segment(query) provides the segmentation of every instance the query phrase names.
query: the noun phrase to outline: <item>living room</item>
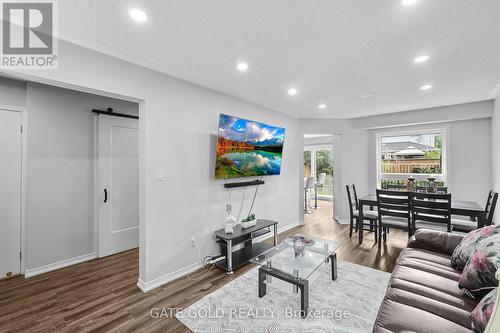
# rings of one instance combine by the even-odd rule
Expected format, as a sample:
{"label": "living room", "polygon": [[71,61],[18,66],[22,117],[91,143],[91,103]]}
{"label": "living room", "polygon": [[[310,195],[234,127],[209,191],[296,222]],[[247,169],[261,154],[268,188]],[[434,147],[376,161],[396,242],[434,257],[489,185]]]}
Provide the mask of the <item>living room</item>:
{"label": "living room", "polygon": [[[483,279],[482,292],[471,296],[458,281],[468,261],[451,263],[454,246],[462,253],[461,237],[487,234],[498,245],[497,231],[489,193],[500,188],[498,148],[500,125],[500,76],[498,39],[500,6],[496,1],[431,1],[427,0],[290,2],[180,1],[130,3],[107,1],[44,1],[53,5],[52,50],[57,66],[44,62],[31,69],[16,52],[10,54],[4,46],[0,82],[0,111],[2,115],[2,146],[11,145],[0,157],[7,170],[2,177],[2,253],[0,288],[0,331],[212,331],[311,331],[317,326],[333,332],[465,331],[495,332],[500,314],[489,308],[490,327],[475,322],[476,307],[499,282]],[[449,271],[443,292],[455,298],[433,297],[410,305],[416,313],[384,307],[410,296],[392,293],[401,271],[430,258],[439,258],[440,270]],[[436,202],[451,201],[448,230],[433,234],[426,228],[414,228],[411,202],[422,195],[436,196]],[[307,135],[327,136],[332,165],[325,181],[333,194],[320,194],[319,210],[314,204],[321,172],[305,175]],[[437,167],[431,171],[383,172],[383,143],[406,137],[413,143],[393,153],[397,156],[433,156]],[[376,206],[388,184],[403,186],[394,196],[407,195],[408,228],[386,225]],[[241,167],[242,152],[220,142],[243,141],[251,149],[252,167]],[[425,316],[446,326],[390,322],[409,313],[411,317]],[[346,186],[355,185],[358,200],[369,202],[353,217]],[[280,270],[279,253],[295,252],[295,261],[316,258]],[[107,143],[120,144],[116,163],[108,163],[105,147]],[[433,253],[425,258],[399,257],[402,252],[418,256],[419,247]],[[452,219],[461,217],[471,229],[452,228]],[[472,259],[482,243],[480,238],[467,256]],[[483,266],[500,268],[499,261],[484,260]],[[429,291],[416,281],[413,293]],[[2,30],[16,19],[3,16]],[[456,203],[469,203],[468,212],[460,211]],[[27,9],[4,7],[3,14]],[[315,177],[309,187],[304,176]],[[313,315],[302,318],[304,307]],[[218,174],[221,165],[229,172]],[[112,231],[118,225],[122,236]],[[4,0],[1,6],[16,4]]]}

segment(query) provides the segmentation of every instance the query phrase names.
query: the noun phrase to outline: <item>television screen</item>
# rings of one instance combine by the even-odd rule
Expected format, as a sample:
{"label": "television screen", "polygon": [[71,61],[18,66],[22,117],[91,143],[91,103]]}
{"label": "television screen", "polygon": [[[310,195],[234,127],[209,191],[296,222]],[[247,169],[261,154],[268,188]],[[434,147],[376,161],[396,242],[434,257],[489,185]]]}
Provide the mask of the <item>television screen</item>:
{"label": "television screen", "polygon": [[257,176],[274,175],[279,175],[281,170],[282,157],[285,129],[257,122],[222,114],[220,114],[215,167],[215,179],[226,179]]}

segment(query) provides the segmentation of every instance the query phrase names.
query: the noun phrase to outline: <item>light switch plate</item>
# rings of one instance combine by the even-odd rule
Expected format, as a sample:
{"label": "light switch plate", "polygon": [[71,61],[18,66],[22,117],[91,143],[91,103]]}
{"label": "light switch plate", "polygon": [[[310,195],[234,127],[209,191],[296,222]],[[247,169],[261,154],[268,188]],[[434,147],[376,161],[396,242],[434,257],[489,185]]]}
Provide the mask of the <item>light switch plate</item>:
{"label": "light switch plate", "polygon": [[157,173],[157,181],[164,181],[165,179],[164,173],[164,169],[158,169],[156,175]]}

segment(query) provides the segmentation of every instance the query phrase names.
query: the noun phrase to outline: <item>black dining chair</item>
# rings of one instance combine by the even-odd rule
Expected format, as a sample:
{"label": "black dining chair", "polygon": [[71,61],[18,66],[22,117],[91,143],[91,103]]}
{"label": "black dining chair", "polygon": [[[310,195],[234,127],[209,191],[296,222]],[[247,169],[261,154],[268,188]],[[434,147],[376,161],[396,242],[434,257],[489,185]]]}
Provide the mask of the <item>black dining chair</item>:
{"label": "black dining chair", "polygon": [[[496,206],[498,198],[498,193],[490,189],[488,196],[485,209],[485,225],[490,225],[493,223],[493,219]],[[469,232],[477,228],[477,221],[473,220],[474,221],[464,219],[456,218],[452,218],[451,222],[453,227],[453,231],[464,232]]]}
{"label": "black dining chair", "polygon": [[[356,191],[356,188],[354,184],[350,185],[346,185],[347,192],[350,211],[350,224],[349,237],[352,237],[353,230],[358,231],[359,208],[359,204]],[[378,218],[378,212],[371,210],[363,210],[363,214],[362,229],[367,231],[371,231],[375,232],[375,242],[378,242],[377,222]]]}
{"label": "black dining chair", "polygon": [[386,186],[387,190],[393,190],[402,191],[407,189],[408,188],[404,185],[400,184],[387,184]]}
{"label": "black dining chair", "polygon": [[451,194],[421,193],[415,192],[410,195],[410,199],[412,215],[412,234],[419,229],[430,229],[447,232],[452,232],[451,217]]}
{"label": "black dining chair", "polygon": [[[448,188],[446,187],[437,187],[436,191],[437,191],[438,194],[447,194],[448,192]],[[427,192],[427,186],[416,186],[415,189],[416,192]]]}
{"label": "black dining chair", "polygon": [[386,236],[388,228],[393,228],[408,231],[408,237],[411,237],[411,221],[410,198],[410,193],[405,191],[399,191],[383,190],[377,189],[376,193],[377,197],[378,215],[379,217],[378,222],[379,242],[378,246],[381,247],[382,237],[384,242],[386,242],[387,236]]}

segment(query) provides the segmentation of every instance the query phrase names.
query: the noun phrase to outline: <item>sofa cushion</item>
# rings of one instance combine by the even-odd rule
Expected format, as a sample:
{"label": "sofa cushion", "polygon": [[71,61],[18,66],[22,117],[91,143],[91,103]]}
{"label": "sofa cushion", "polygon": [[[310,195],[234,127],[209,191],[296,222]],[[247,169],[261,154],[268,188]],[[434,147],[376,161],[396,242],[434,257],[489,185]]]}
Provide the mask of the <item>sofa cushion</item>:
{"label": "sofa cushion", "polygon": [[[433,257],[431,253],[423,253],[426,255],[421,257],[415,257],[407,256],[401,257],[397,266],[412,268],[420,272],[424,272],[443,277],[452,280],[459,288],[457,283],[461,275],[459,271],[455,270],[449,263],[449,257],[448,260],[448,264],[439,261],[440,257]],[[430,259],[424,258],[426,257]]]}
{"label": "sofa cushion", "polygon": [[451,264],[449,255],[418,248],[405,248],[401,253],[391,277],[386,295],[379,311],[378,317],[373,331],[378,333],[385,332],[472,332],[470,314],[477,304],[475,300],[469,298],[458,287],[458,281],[461,275]]}
{"label": "sofa cushion", "polygon": [[449,332],[458,333],[471,333],[472,330],[459,324],[441,317],[426,310],[423,310],[416,307],[386,298],[383,302],[379,310],[378,316],[373,331],[375,333],[402,333],[400,332],[437,333]]}
{"label": "sofa cushion", "polygon": [[498,291],[498,288],[495,288],[483,298],[477,306],[473,311],[470,316],[472,323],[472,327],[475,331],[480,332],[484,332],[491,316],[494,310],[497,295]]}
{"label": "sofa cushion", "polygon": [[500,269],[500,234],[495,235],[484,239],[477,244],[475,252],[468,261],[459,280],[459,287],[467,289],[473,297],[479,300],[491,289],[498,286],[498,281],[495,276],[497,270]]}
{"label": "sofa cushion", "polygon": [[455,233],[441,232],[433,230],[423,229],[418,229],[415,233],[410,239],[408,243],[408,248],[420,248],[429,250],[435,252],[446,254],[448,259],[455,249],[460,243],[463,239],[464,235],[459,235]]}
{"label": "sofa cushion", "polygon": [[472,231],[467,234],[453,252],[451,257],[451,261],[454,266],[462,269],[475,251],[477,246],[482,240],[495,234],[500,233],[500,225],[492,225],[477,229]]}
{"label": "sofa cushion", "polygon": [[[389,286],[393,287],[400,286],[402,281],[419,286],[419,289],[426,288],[436,293],[432,295],[438,300],[442,292],[443,293],[461,299],[467,299],[464,294],[463,290],[458,287],[458,281],[461,275],[457,272],[447,271],[445,264],[436,269],[415,264],[415,260],[413,263],[404,255],[399,258],[398,264],[393,271]],[[463,302],[466,305],[469,312],[476,306],[477,302],[473,301]],[[429,261],[429,265],[436,264]],[[405,248],[403,252],[408,251]]]}

